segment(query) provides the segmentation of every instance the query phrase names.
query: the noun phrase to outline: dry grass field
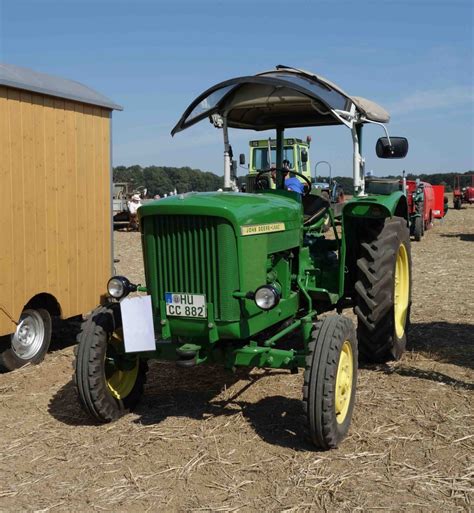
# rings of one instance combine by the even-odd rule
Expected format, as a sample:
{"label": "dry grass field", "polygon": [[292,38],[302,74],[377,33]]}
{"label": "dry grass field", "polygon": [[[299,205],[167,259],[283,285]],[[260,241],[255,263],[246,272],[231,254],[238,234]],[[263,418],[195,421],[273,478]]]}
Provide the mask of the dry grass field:
{"label": "dry grass field", "polygon": [[[284,512],[413,511],[439,512],[473,511],[474,503],[474,207],[464,207],[461,211],[450,210],[419,243],[413,243],[413,307],[409,349],[400,362],[384,366],[371,366],[360,369],[355,414],[349,436],[337,451],[317,452],[304,440],[301,401],[302,376],[282,371],[241,371],[233,376],[215,368],[178,369],[172,364],[151,363],[145,396],[137,411],[110,425],[96,425],[81,411],[71,382],[73,350],[70,332],[62,330],[44,364],[0,375],[0,511],[193,511],[197,512],[266,511]],[[143,280],[140,241],[137,233],[115,232],[117,270],[135,280]]]}

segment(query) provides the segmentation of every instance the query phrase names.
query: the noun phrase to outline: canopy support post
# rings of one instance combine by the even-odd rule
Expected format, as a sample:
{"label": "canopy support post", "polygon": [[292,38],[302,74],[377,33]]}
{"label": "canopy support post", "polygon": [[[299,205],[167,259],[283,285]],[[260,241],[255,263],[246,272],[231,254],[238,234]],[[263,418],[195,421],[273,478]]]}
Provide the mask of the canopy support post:
{"label": "canopy support post", "polygon": [[284,128],[276,128],[276,170],[277,168],[276,177],[276,189],[284,189],[284,182],[285,178],[281,170],[283,167],[283,161],[284,139]]}
{"label": "canopy support post", "polygon": [[355,196],[366,196],[365,189],[365,175],[364,168],[365,162],[361,155],[362,139],[362,124],[353,124],[351,130],[353,142],[353,171],[354,193]]}
{"label": "canopy support post", "polygon": [[227,118],[227,113],[222,116],[223,124],[222,129],[223,127],[224,146],[224,190],[232,190],[231,169],[231,162],[230,147],[228,133]]}

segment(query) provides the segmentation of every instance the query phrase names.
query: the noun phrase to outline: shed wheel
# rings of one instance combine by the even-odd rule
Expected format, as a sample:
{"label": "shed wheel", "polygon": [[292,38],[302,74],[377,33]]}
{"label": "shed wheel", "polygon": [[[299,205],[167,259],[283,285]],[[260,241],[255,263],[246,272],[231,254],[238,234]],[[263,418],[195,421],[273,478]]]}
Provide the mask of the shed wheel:
{"label": "shed wheel", "polygon": [[415,218],[414,224],[414,228],[413,233],[415,241],[420,241],[423,235],[424,231],[423,226],[423,222],[422,218],[419,216]]}
{"label": "shed wheel", "polygon": [[34,309],[26,308],[22,313],[15,331],[11,336],[7,348],[0,355],[0,367],[10,371],[21,367],[29,363],[34,364],[40,363],[44,358],[48,350],[51,341],[52,327],[51,317],[48,311],[44,309]]}
{"label": "shed wheel", "polygon": [[325,449],[335,448],[343,439],[349,430],[355,399],[357,372],[357,345],[354,326],[351,320],[340,315],[334,315],[317,322],[308,347],[309,352],[306,358],[303,392],[303,405],[307,418],[310,437],[312,441],[318,448]]}
{"label": "shed wheel", "polygon": [[124,352],[122,324],[119,303],[97,308],[83,324],[77,339],[78,343],[75,352],[74,377],[80,402],[88,414],[93,418],[101,422],[110,422],[117,419],[136,406],[142,396],[146,379],[147,363],[135,355],[129,355]]}
{"label": "shed wheel", "polygon": [[374,225],[368,229],[367,241],[361,244],[361,258],[357,259],[358,279],[355,285],[356,299],[355,312],[358,318],[357,334],[361,356],[370,361],[379,363],[401,358],[406,346],[406,330],[409,323],[409,316],[411,304],[411,253],[409,231],[404,218],[394,217],[385,219],[380,225]]}

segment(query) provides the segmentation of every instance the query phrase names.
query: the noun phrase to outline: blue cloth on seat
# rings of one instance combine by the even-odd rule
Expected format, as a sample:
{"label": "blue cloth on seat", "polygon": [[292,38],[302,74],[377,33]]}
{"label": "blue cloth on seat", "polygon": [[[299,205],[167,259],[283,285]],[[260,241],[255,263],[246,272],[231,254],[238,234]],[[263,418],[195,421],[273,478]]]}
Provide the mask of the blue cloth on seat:
{"label": "blue cloth on seat", "polygon": [[304,185],[298,178],[294,177],[290,177],[290,178],[285,179],[285,188],[291,191],[296,192],[300,194],[303,194],[304,190]]}

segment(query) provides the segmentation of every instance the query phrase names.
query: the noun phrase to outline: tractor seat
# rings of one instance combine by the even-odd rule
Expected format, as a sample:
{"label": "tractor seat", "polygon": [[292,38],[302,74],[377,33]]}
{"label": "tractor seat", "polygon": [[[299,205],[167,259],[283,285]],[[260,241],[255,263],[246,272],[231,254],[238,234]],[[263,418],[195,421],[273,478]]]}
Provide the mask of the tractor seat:
{"label": "tractor seat", "polygon": [[330,206],[330,201],[323,196],[310,194],[302,197],[302,201],[304,218],[304,225],[306,225],[314,223],[321,219],[327,212]]}

